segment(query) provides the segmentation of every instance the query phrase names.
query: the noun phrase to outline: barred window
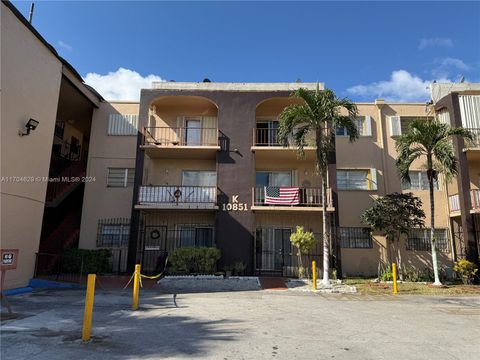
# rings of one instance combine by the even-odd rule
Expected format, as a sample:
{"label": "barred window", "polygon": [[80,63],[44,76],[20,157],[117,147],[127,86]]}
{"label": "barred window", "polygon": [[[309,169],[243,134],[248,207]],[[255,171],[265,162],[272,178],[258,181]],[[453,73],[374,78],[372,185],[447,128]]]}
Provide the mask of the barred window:
{"label": "barred window", "polygon": [[[424,229],[411,229],[407,240],[406,247],[407,250],[425,251],[431,251],[430,234],[430,229],[426,228]],[[444,252],[450,252],[450,247],[449,240],[448,229],[434,229],[434,236],[436,239],[436,245],[438,250]]]}
{"label": "barred window", "polygon": [[128,246],[130,230],[130,219],[126,218],[116,218],[114,219],[100,219],[98,223],[97,247],[105,247],[109,248],[124,247]]}
{"label": "barred window", "polygon": [[[429,190],[429,185],[427,173],[426,171],[410,171],[410,177],[411,183],[405,182],[402,183],[402,189],[405,190]],[[434,180],[434,189],[438,191],[439,187],[438,180]]]}
{"label": "barred window", "polygon": [[373,243],[370,228],[352,227],[341,227],[338,228],[341,247],[344,248],[373,248]]}
{"label": "barred window", "polygon": [[108,168],[107,185],[109,187],[125,187],[132,186],[134,182],[135,168]]}

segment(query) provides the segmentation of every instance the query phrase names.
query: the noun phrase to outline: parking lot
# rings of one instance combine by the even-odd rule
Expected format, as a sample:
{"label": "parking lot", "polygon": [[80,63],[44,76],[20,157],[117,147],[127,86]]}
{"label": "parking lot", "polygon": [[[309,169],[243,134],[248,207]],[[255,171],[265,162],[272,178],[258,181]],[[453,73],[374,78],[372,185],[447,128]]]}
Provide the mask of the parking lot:
{"label": "parking lot", "polygon": [[480,350],[480,297],[433,297],[380,295],[376,296],[349,294],[316,294],[286,291],[255,291],[198,293],[173,295],[156,289],[142,290],[139,311],[130,311],[130,290],[97,291],[95,298],[92,339],[91,343],[82,343],[81,335],[85,290],[47,290],[9,297],[17,318],[2,321],[1,359],[147,359],[170,358],[251,359],[472,359],[477,358]]}

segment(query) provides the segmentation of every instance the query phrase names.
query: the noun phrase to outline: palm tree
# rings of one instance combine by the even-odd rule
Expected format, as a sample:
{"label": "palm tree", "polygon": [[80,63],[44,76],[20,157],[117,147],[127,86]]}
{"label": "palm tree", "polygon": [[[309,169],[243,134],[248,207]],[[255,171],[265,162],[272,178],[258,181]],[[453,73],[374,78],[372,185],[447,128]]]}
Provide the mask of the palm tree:
{"label": "palm tree", "polygon": [[434,285],[442,285],[439,278],[436,246],[434,232],[435,223],[434,188],[434,183],[437,179],[439,173],[443,173],[446,180],[457,174],[457,165],[451,140],[453,135],[460,136],[467,139],[473,140],[473,135],[467,130],[463,128],[453,128],[448,125],[435,120],[424,120],[416,119],[409,124],[408,131],[396,140],[396,145],[398,156],[396,163],[398,170],[403,181],[410,183],[409,171],[413,162],[421,158],[426,158],[426,163],[427,175],[429,186],[430,208],[430,239],[434,277]]}
{"label": "palm tree", "polygon": [[[335,145],[335,127],[346,127],[351,142],[357,139],[359,134],[355,121],[358,113],[356,105],[347,98],[339,99],[333,91],[328,89],[320,91],[317,83],[317,89],[313,91],[301,88],[291,94],[291,98],[303,100],[301,104],[294,104],[285,108],[280,115],[279,132],[278,138],[287,147],[290,136],[298,152],[303,156],[304,148],[307,144],[309,133],[314,135],[316,150],[316,164],[317,172],[321,177],[322,187],[323,263],[323,283],[329,285],[329,265],[330,247],[329,234],[327,228],[327,215],[327,178],[329,159]],[[345,109],[348,115],[341,115],[341,109]]]}

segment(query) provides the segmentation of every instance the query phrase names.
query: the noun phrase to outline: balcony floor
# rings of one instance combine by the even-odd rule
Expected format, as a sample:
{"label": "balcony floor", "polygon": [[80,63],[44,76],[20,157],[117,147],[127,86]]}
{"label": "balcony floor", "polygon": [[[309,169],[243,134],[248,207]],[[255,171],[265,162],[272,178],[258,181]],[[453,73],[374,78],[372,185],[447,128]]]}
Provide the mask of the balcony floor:
{"label": "balcony floor", "polygon": [[135,205],[135,209],[140,210],[218,210],[218,206],[214,204],[190,203],[174,204],[176,203],[152,203],[150,204],[141,204]]}
{"label": "balcony floor", "polygon": [[141,145],[140,148],[144,150],[147,156],[154,159],[160,158],[177,159],[215,159],[218,151],[220,151],[220,146],[170,146],[148,145]]}
{"label": "balcony floor", "polygon": [[290,147],[286,148],[281,146],[252,146],[250,151],[254,152],[256,160],[289,160],[296,161],[300,160],[307,161],[316,161],[316,147],[304,147],[304,157],[301,159],[297,149]]}
{"label": "balcony floor", "polygon": [[[252,211],[267,212],[322,212],[322,206],[271,206],[253,205],[251,208]],[[334,212],[335,208],[331,207],[327,207],[327,212]]]}

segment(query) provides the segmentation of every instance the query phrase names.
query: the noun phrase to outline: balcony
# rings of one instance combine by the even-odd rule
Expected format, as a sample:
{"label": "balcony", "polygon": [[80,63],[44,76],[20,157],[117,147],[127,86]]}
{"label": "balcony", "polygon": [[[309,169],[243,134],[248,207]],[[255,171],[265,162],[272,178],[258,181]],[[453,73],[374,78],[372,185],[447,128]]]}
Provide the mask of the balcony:
{"label": "balcony", "polygon": [[[449,202],[450,216],[454,217],[455,216],[459,216],[460,214],[460,201],[459,194],[449,195]],[[470,192],[472,208],[471,207],[470,213],[480,213],[480,189],[472,189]]]}
{"label": "balcony", "polygon": [[473,142],[465,144],[464,152],[466,153],[467,159],[469,161],[480,161],[480,128],[467,128],[473,135]]}
{"label": "balcony", "polygon": [[[261,211],[322,211],[322,188],[288,187],[255,187],[252,192],[253,192],[252,210]],[[334,211],[331,189],[327,189],[327,211]],[[266,195],[265,191],[272,192]],[[282,193],[282,189],[288,190]]]}
{"label": "balcony", "polygon": [[170,158],[207,159],[215,159],[217,153],[220,149],[218,128],[182,127],[144,127],[142,147],[150,158]]}
{"label": "balcony", "polygon": [[218,209],[217,202],[217,188],[212,186],[183,186],[168,185],[164,186],[140,186],[136,209],[211,209],[213,210]]}
{"label": "balcony", "polygon": [[[253,128],[253,145],[251,149],[255,154],[257,160],[261,159],[270,160],[298,160],[298,151],[294,146],[292,141],[289,141],[289,146],[283,146],[283,144],[279,142],[278,137],[279,128]],[[315,148],[313,138],[307,140],[307,146],[304,147],[304,160],[315,161]]]}

